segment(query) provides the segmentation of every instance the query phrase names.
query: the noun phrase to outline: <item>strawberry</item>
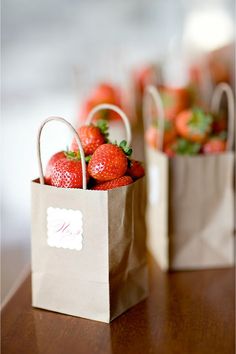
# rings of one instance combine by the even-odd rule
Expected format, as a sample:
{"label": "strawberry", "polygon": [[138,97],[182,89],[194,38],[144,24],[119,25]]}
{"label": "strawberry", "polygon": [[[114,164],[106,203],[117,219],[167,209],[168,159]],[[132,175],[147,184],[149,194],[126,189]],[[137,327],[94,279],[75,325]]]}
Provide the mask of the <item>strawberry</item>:
{"label": "strawberry", "polygon": [[169,143],[175,139],[176,135],[176,129],[174,124],[173,121],[166,119],[165,118],[164,125],[164,145],[165,145]]}
{"label": "strawberry", "polygon": [[[52,169],[51,176],[51,185],[54,186],[64,188],[82,188],[82,166],[80,158],[78,154],[71,152],[64,152],[64,157],[60,158],[54,165]],[[87,182],[89,178],[88,173],[86,173]]]}
{"label": "strawberry", "polygon": [[135,160],[129,160],[128,162],[128,166],[126,174],[129,176],[131,176],[134,180],[143,177],[145,175],[145,171],[144,168],[140,162]]}
{"label": "strawberry", "polygon": [[[93,90],[90,94],[87,99],[83,104],[82,106],[81,117],[82,120],[86,118],[91,110],[96,106],[100,104],[105,103],[113,104],[117,106],[121,107],[121,102],[120,93],[117,87],[115,87],[106,83],[101,83],[93,89]],[[94,117],[94,120],[102,119],[107,120],[120,120],[120,116],[115,112],[111,110],[102,110],[96,113]]]}
{"label": "strawberry", "polygon": [[[155,125],[151,125],[147,130],[145,134],[145,138],[147,142],[150,147],[157,148],[158,146],[158,141],[160,138],[160,133],[158,127]],[[163,142],[164,146],[174,140],[176,136],[176,130],[173,121],[165,119],[164,124],[164,140]]]}
{"label": "strawberry", "polygon": [[210,114],[206,114],[202,109],[196,108],[186,110],[177,115],[175,122],[177,131],[180,136],[190,141],[194,142],[201,143],[205,141],[212,128],[212,124],[213,120],[212,116]]}
{"label": "strawberry", "polygon": [[153,126],[149,126],[145,133],[145,139],[148,145],[153,148],[157,149],[158,148],[158,144],[159,134],[157,128]]}
{"label": "strawberry", "polygon": [[45,184],[50,185],[51,185],[51,176],[52,170],[56,162],[60,159],[65,157],[65,155],[63,151],[59,151],[61,152],[58,152],[52,156],[47,164],[46,169],[45,178],[44,176]]}
{"label": "strawberry", "polygon": [[109,84],[106,83],[102,83],[95,87],[91,94],[91,97],[95,105],[101,104],[102,103],[117,104],[119,101],[119,96],[118,89],[115,87]]}
{"label": "strawberry", "polygon": [[106,181],[118,178],[124,175],[127,169],[128,162],[126,155],[130,155],[132,152],[132,150],[126,146],[126,142],[124,141],[118,146],[110,143],[101,145],[96,149],[89,162],[88,167],[88,171],[91,176],[95,179],[99,181]]}
{"label": "strawberry", "polygon": [[133,77],[135,86],[137,91],[142,95],[146,86],[154,83],[157,81],[157,76],[158,72],[157,68],[153,65],[147,65],[149,66],[144,66],[137,69],[133,72]]}
{"label": "strawberry", "polygon": [[182,111],[183,110],[189,107],[190,103],[190,94],[187,88],[183,87],[171,87],[163,86],[159,88],[159,89],[163,104],[166,118],[171,119],[175,119],[176,115]]}
{"label": "strawberry", "polygon": [[227,130],[227,120],[225,116],[226,115],[219,114],[221,115],[213,115],[213,122],[212,129],[213,133],[217,134]]}
{"label": "strawberry", "polygon": [[96,185],[91,189],[95,190],[108,190],[124,186],[131,184],[133,181],[131,177],[126,175],[112,180],[100,183]]}
{"label": "strawberry", "polygon": [[[108,135],[108,126],[106,121],[104,120],[101,120],[97,121],[96,126],[92,124],[91,124],[87,126],[82,126],[78,129],[78,133],[84,150],[85,155],[92,155],[97,148],[99,146],[103,144],[107,141]],[[78,145],[75,138],[74,138],[72,143],[71,150],[74,151],[78,151]]]}
{"label": "strawberry", "polygon": [[201,148],[201,144],[196,142],[191,142],[187,140],[182,138],[178,138],[175,142],[173,142],[165,147],[164,150],[165,153],[170,157],[172,157],[176,155],[176,154],[183,155],[195,155],[199,153]]}
{"label": "strawberry", "polygon": [[204,144],[202,149],[204,154],[215,154],[220,153],[226,151],[226,142],[224,141],[219,137],[212,137]]}

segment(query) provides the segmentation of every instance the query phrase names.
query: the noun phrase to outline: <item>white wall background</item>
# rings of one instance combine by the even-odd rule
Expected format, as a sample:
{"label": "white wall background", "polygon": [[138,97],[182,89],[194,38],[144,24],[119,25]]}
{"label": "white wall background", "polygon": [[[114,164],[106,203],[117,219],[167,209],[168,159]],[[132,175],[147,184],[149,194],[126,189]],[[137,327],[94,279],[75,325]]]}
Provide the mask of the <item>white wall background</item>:
{"label": "white wall background", "polygon": [[[203,1],[149,0],[79,0],[44,1],[40,0],[2,0],[2,130],[1,149],[2,153],[1,184],[2,191],[1,216],[2,221],[1,262],[1,275],[2,279],[1,294],[1,303],[5,303],[30,269],[30,180],[37,175],[35,140],[38,124],[48,115],[60,115],[75,120],[79,99],[95,79],[112,78],[118,82],[124,78],[123,67],[135,62],[140,62],[149,58],[164,58],[172,38],[181,38],[185,15],[194,7],[203,6]],[[62,147],[63,143],[59,137],[62,130],[52,125],[45,136],[46,148],[43,155],[45,159],[54,151]],[[212,6],[223,5],[232,10],[234,1],[217,1],[207,1]],[[78,81],[75,77],[75,67],[82,73]]]}

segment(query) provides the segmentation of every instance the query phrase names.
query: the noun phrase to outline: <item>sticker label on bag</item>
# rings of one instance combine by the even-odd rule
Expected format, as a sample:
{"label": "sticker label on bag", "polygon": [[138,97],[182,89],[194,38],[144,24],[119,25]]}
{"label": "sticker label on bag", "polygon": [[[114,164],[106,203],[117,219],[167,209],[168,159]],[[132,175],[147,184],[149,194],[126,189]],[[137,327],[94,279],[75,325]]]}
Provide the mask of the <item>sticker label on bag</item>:
{"label": "sticker label on bag", "polygon": [[159,168],[155,165],[151,165],[149,168],[148,175],[149,179],[148,183],[149,187],[148,194],[149,203],[152,205],[156,205],[158,202],[160,198],[160,172]]}
{"label": "sticker label on bag", "polygon": [[78,250],[78,251],[82,249],[83,233],[83,217],[81,211],[77,210],[68,209],[64,209],[49,207],[47,210],[47,244],[52,247],[62,248],[67,249],[74,250]]}

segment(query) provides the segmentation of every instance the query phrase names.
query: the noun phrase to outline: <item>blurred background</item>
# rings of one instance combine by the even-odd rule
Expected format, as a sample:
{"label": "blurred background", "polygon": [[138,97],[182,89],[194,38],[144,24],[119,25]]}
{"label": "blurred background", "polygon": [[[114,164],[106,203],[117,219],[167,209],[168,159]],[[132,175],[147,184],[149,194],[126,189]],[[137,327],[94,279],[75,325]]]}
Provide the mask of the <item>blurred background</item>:
{"label": "blurred background", "polygon": [[[133,68],[150,63],[162,63],[165,82],[169,84],[182,85],[187,79],[186,64],[207,55],[212,51],[230,45],[234,39],[234,0],[161,0],[75,0],[48,1],[2,0],[2,7],[2,145],[1,192],[2,196],[1,207],[1,227],[2,231],[1,248],[1,304],[6,303],[30,269],[30,180],[38,176],[36,156],[36,136],[38,127],[41,121],[52,114],[66,117],[72,122],[76,122],[79,107],[84,97],[93,85],[101,81],[110,81],[127,88],[130,84],[129,76]],[[65,133],[61,139],[62,130],[58,126],[56,135],[53,124],[44,135],[42,152],[45,163],[52,152],[62,148],[68,139]],[[234,60],[230,50],[230,61],[233,66]]]}

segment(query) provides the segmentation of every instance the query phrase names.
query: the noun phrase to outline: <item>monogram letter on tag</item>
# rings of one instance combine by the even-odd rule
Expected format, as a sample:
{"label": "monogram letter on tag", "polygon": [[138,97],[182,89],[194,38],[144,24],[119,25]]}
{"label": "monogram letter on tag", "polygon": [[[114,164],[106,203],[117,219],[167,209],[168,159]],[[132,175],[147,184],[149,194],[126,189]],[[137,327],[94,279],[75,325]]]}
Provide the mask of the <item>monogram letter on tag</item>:
{"label": "monogram letter on tag", "polygon": [[78,250],[78,251],[82,249],[83,230],[83,226],[82,213],[78,210],[64,209],[49,207],[47,210],[47,244],[52,247],[62,248],[67,249],[74,250]]}

